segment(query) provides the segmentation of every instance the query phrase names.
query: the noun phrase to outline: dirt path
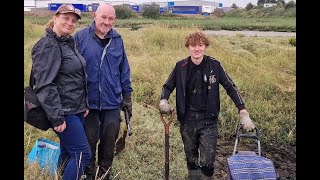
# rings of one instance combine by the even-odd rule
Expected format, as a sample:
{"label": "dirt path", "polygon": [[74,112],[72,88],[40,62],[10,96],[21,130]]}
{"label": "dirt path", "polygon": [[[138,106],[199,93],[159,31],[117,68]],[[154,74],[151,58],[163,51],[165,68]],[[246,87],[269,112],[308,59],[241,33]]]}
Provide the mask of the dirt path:
{"label": "dirt path", "polygon": [[265,31],[231,31],[223,30],[219,31],[205,30],[203,32],[209,35],[229,36],[235,36],[239,35],[250,36],[267,37],[296,37],[296,33],[294,32],[283,32]]}
{"label": "dirt path", "polygon": [[[270,159],[274,164],[274,166],[281,180],[292,180],[296,179],[296,146],[284,145],[283,144],[279,145],[272,144],[268,145],[261,145],[261,150],[262,156]],[[220,180],[227,179],[227,158],[231,156],[233,151],[234,145],[234,139],[228,140],[218,140],[217,148],[217,152],[215,164],[215,170],[214,179]],[[258,149],[256,144],[245,145],[240,143],[237,150],[248,150],[253,151]]]}

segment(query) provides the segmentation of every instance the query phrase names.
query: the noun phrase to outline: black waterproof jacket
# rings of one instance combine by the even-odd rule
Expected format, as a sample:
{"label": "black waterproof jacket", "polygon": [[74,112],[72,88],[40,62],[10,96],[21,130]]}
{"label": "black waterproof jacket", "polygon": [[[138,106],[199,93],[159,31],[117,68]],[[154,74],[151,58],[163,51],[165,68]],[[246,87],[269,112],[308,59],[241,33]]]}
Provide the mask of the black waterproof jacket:
{"label": "black waterproof jacket", "polygon": [[[205,67],[204,71],[206,80],[208,85],[207,112],[208,117],[215,117],[211,119],[217,119],[219,114],[220,109],[220,105],[219,84],[223,86],[227,93],[233,101],[239,111],[245,108],[245,106],[242,98],[234,83],[225,71],[220,62],[212,57],[205,55],[203,59],[205,62]],[[177,117],[179,121],[183,121],[186,109],[186,87],[187,69],[187,65],[191,60],[190,56],[176,63],[176,65],[171,73],[169,77],[163,86],[161,95],[160,99],[169,99],[171,93],[176,87],[176,103]]]}
{"label": "black waterproof jacket", "polygon": [[64,115],[77,114],[86,111],[88,106],[87,103],[86,76],[85,67],[86,69],[86,63],[84,59],[79,53],[75,47],[75,43],[73,37],[59,37],[53,32],[51,28],[47,28],[45,34],[35,45],[32,50],[32,69],[35,81],[34,89],[41,104],[53,126],[54,127],[61,125],[64,121]]}

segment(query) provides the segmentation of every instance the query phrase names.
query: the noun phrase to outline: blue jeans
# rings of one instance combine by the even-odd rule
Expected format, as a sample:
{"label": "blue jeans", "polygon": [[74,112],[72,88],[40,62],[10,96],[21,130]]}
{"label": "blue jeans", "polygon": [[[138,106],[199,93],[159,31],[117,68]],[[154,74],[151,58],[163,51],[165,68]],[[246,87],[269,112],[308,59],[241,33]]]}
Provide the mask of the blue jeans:
{"label": "blue jeans", "polygon": [[[87,165],[91,157],[91,152],[90,147],[88,143],[84,129],[84,120],[83,113],[73,115],[65,115],[66,123],[66,129],[61,133],[54,131],[58,136],[60,140],[60,147],[61,151],[58,163],[59,169],[57,170],[63,172],[63,180],[79,180],[84,173],[84,169]],[[81,158],[81,161],[78,160]]]}

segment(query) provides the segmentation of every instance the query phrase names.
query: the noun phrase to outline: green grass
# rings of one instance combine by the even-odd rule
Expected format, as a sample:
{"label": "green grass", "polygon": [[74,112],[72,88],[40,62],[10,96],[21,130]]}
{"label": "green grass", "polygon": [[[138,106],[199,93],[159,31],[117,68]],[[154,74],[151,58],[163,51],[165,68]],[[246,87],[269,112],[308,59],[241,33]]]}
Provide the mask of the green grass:
{"label": "green grass", "polygon": [[[164,25],[171,28],[197,28],[205,30],[247,30],[270,31],[292,32],[296,32],[296,17],[268,17],[270,18],[262,17],[225,17],[221,18],[205,17],[198,15],[197,16],[185,17],[161,17],[157,20],[151,19],[142,18],[142,17],[127,19],[117,19],[116,22],[115,27],[124,28],[147,27],[151,25],[155,25],[159,24]],[[49,16],[42,16],[38,17],[30,16],[25,16],[25,18],[35,24],[43,25],[47,23],[50,18]],[[81,27],[86,26],[91,23],[91,17],[88,13],[84,13],[84,17],[79,22]]]}
{"label": "green grass", "polygon": [[284,8],[286,7],[276,6],[272,6],[274,7],[262,8],[255,8],[248,11],[248,10],[243,9],[239,9],[231,11],[230,11],[225,15],[228,17],[245,17],[243,18],[249,17],[253,17],[268,18],[272,17],[281,18],[295,18],[296,16],[296,7],[292,7],[287,9]]}
{"label": "green grass", "polygon": [[[119,173],[119,179],[163,179],[164,167],[164,129],[157,109],[162,86],[177,61],[189,55],[183,44],[185,36],[190,32],[199,29],[195,27],[186,27],[172,28],[167,25],[156,24],[133,32],[127,28],[119,28],[118,30],[123,37],[132,73],[133,99],[133,115],[132,120],[133,135],[128,138],[125,151],[115,158],[112,171],[114,175]],[[262,133],[261,139],[262,143],[282,143],[295,144],[296,138],[296,49],[289,37],[275,38],[237,36],[232,37],[210,36],[212,43],[206,53],[218,59],[234,81],[242,94],[252,119]],[[170,179],[185,179],[187,174],[182,143],[176,117],[170,131]],[[219,121],[219,128],[220,138],[229,137],[234,134],[234,130],[239,121],[237,110],[233,103],[221,87],[221,111]],[[25,18],[24,58],[25,68],[25,87],[28,83],[31,64],[31,49],[34,44],[44,33],[44,26],[31,23],[38,20]],[[51,130],[44,132],[34,129],[25,123],[24,149],[25,159],[37,138],[48,138],[58,142],[58,138]],[[31,179],[42,179],[51,178],[42,176],[35,170],[25,166],[25,176]],[[170,98],[170,103],[175,104],[175,91]]]}

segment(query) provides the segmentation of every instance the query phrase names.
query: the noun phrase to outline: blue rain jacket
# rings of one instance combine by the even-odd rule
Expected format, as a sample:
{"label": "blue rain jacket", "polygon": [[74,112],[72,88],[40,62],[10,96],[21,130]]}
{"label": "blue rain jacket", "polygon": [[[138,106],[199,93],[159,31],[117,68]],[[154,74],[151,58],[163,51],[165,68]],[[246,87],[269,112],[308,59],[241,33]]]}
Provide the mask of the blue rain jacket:
{"label": "blue rain jacket", "polygon": [[91,25],[77,32],[74,37],[76,42],[76,45],[79,51],[85,59],[87,64],[87,72],[88,76],[87,80],[88,88],[88,97],[89,109],[97,109],[101,110],[108,109],[115,109],[120,107],[123,96],[131,95],[132,90],[130,76],[130,69],[127,57],[125,51],[122,37],[113,27],[104,38],[110,38],[109,42],[104,49],[95,33],[94,21]]}

